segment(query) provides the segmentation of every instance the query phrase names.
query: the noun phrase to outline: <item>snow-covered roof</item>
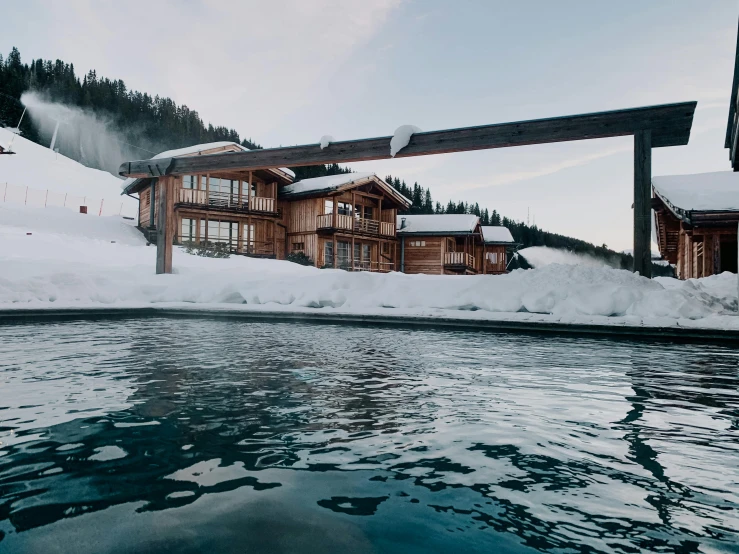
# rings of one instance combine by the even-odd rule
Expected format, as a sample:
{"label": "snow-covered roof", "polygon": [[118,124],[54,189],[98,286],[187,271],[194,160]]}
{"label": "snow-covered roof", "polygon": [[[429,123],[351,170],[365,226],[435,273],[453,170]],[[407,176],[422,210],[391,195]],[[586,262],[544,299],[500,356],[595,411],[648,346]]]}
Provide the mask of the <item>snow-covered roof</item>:
{"label": "snow-covered roof", "polygon": [[353,182],[373,177],[376,173],[366,172],[364,173],[349,173],[306,179],[293,183],[284,187],[280,191],[280,196],[289,196],[306,194],[318,192],[335,190],[343,186]]}
{"label": "snow-covered roof", "polygon": [[353,183],[366,182],[370,180],[386,191],[387,195],[401,206],[411,206],[411,201],[405,197],[391,186],[372,172],[366,172],[362,173],[349,173],[306,179],[287,185],[278,191],[281,198],[288,198],[299,197],[329,192],[338,190],[347,185],[349,189]]}
{"label": "snow-covered roof", "polygon": [[458,234],[473,233],[479,222],[479,218],[471,214],[429,214],[427,215],[399,215],[397,218],[397,232],[403,234]]}
{"label": "snow-covered roof", "polygon": [[719,172],[653,177],[652,184],[656,194],[674,207],[684,211],[739,211],[739,173],[728,171]]}
{"label": "snow-covered roof", "polygon": [[[172,150],[164,151],[149,159],[161,159],[175,157],[180,157],[198,154],[202,152],[206,152],[220,148],[224,148],[233,147],[229,150],[213,153],[218,154],[232,152],[236,149],[243,151],[251,150],[238,143],[229,141],[219,141],[215,142],[199,144]],[[123,181],[121,187],[124,192],[132,185],[141,179],[136,178],[129,178]],[[294,172],[288,168],[279,168],[279,170],[294,178],[295,176]]]}
{"label": "snow-covered roof", "polygon": [[481,226],[483,237],[485,243],[513,243],[515,242],[508,228],[503,226]]}

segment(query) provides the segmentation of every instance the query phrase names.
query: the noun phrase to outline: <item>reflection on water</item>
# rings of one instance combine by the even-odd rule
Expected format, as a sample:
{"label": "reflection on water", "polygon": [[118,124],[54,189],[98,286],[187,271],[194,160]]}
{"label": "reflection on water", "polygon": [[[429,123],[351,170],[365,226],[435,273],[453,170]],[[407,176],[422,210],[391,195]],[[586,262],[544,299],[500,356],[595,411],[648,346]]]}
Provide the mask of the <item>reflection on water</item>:
{"label": "reflection on water", "polygon": [[717,346],[673,345],[426,330],[204,320],[148,319],[0,327],[0,550],[11,552],[297,552],[657,551],[684,552],[737,549],[739,537],[739,351]]}

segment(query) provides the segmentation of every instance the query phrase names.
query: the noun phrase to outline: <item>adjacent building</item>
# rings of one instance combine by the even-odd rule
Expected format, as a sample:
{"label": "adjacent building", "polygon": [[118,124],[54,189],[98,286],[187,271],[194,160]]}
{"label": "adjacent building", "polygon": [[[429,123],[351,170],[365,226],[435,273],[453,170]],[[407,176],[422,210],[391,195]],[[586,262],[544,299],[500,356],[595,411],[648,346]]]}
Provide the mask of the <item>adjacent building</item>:
{"label": "adjacent building", "polygon": [[401,241],[399,265],[401,271],[407,273],[447,274],[458,275],[482,273],[483,245],[481,225],[477,216],[470,214],[438,214],[436,215],[400,215],[397,220],[397,233]]}
{"label": "adjacent building", "polygon": [[653,177],[653,206],[655,217],[655,228],[660,252],[665,259],[675,266],[678,278],[685,279],[705,277],[726,271],[737,272],[737,226],[739,222],[739,173],[728,171],[699,174]]}
{"label": "adjacent building", "polygon": [[292,253],[303,253],[313,261],[315,266],[367,271],[397,271],[396,260],[398,254],[396,230],[396,218],[399,210],[407,210],[411,202],[374,173],[348,173],[302,180],[281,188],[278,195],[281,217],[280,224],[286,228],[287,250]]}
{"label": "adjacent building", "polygon": [[[211,246],[220,246],[234,252],[264,257],[279,257],[280,245],[284,245],[284,233],[278,225],[281,215],[278,211],[278,192],[280,188],[293,182],[294,174],[286,168],[243,172],[222,172],[215,174],[184,175],[175,178],[174,217],[167,218],[176,228],[174,235],[176,244],[190,243]],[[158,184],[158,179],[128,179],[124,184],[124,194],[138,193],[140,201],[138,222],[139,226],[152,241],[156,227]],[[216,142],[163,152],[152,159],[152,165],[160,158],[217,154],[226,156],[230,153],[247,150],[239,144],[231,142]]]}
{"label": "adjacent building", "polygon": [[482,274],[501,274],[506,272],[508,264],[508,254],[517,246],[508,228],[501,226],[481,226],[483,241],[483,251]]}

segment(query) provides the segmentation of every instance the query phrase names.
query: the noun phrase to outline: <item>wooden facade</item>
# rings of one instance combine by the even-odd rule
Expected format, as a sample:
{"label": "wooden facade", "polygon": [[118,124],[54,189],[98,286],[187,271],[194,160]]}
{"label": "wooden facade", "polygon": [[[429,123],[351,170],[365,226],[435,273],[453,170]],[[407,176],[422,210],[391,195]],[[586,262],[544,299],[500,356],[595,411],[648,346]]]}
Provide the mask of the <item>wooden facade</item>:
{"label": "wooden facade", "polygon": [[[398,243],[396,235],[395,220],[399,209],[407,209],[409,202],[392,189],[389,185],[374,175],[362,177],[352,180],[352,174],[347,174],[346,181],[338,186],[292,191],[287,186],[280,194],[282,221],[286,230],[285,253],[303,253],[318,267],[338,268],[350,270],[387,272],[397,270],[396,262]],[[305,186],[311,179],[298,183]],[[311,181],[321,182],[320,178]]]}
{"label": "wooden facade", "polygon": [[682,279],[701,278],[727,271],[737,273],[737,226],[739,222],[739,211],[709,212],[692,211],[686,212],[671,205],[667,199],[655,195],[653,202],[658,243],[661,254],[670,263],[676,266],[677,278]]}

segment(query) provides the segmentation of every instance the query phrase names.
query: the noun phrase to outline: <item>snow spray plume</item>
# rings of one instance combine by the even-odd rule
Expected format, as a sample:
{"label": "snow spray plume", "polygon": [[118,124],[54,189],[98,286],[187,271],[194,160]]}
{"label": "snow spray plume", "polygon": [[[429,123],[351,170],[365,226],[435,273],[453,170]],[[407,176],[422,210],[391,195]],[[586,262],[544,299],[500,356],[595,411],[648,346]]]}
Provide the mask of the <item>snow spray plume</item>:
{"label": "snow spray plume", "polygon": [[54,149],[58,149],[61,154],[79,161],[85,165],[108,171],[116,175],[120,164],[126,160],[147,158],[153,156],[151,152],[128,145],[124,135],[118,130],[110,119],[86,110],[56,102],[52,102],[35,91],[22,94],[21,101],[27,108],[28,114],[36,127],[45,146],[50,146],[54,141]]}
{"label": "snow spray plume", "polygon": [[518,251],[519,255],[527,260],[531,266],[537,268],[552,264],[589,266],[592,267],[610,267],[619,268],[620,266],[617,261],[598,258],[585,254],[576,253],[561,249],[546,247],[530,247]]}

